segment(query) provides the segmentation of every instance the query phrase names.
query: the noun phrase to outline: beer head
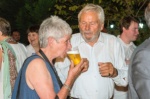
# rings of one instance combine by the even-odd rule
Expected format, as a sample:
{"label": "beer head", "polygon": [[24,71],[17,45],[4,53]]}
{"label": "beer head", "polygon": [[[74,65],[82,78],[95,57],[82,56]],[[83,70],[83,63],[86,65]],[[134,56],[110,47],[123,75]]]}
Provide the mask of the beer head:
{"label": "beer head", "polygon": [[77,65],[81,60],[80,53],[77,51],[68,51],[67,54],[69,58],[69,59],[73,61],[74,65]]}

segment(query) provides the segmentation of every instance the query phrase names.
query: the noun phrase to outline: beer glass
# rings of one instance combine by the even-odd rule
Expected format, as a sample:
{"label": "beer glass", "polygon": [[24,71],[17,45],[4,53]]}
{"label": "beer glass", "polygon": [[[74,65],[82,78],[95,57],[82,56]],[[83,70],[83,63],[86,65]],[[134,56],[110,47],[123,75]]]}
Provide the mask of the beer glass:
{"label": "beer glass", "polygon": [[67,54],[70,60],[72,60],[74,64],[75,65],[79,64],[81,60],[80,54],[78,49],[72,49],[68,51]]}

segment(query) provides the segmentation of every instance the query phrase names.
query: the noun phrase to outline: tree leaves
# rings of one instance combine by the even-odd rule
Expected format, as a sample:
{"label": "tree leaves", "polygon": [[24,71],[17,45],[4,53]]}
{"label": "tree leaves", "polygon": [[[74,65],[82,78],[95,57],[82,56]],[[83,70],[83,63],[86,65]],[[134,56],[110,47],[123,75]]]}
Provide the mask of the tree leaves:
{"label": "tree leaves", "polygon": [[51,15],[57,15],[68,22],[71,26],[73,29],[73,33],[78,32],[78,21],[77,17],[78,13],[85,4],[90,3],[98,4],[104,8],[105,16],[105,21],[106,27],[109,32],[112,32],[112,34],[119,34],[119,31],[115,31],[115,33],[110,28],[109,30],[109,25],[112,21],[115,24],[117,29],[115,30],[118,30],[119,21],[125,16],[127,15],[136,16],[140,18],[143,18],[144,12],[144,10],[149,0],[20,0],[1,0],[0,5],[0,12],[2,17],[4,17],[10,21],[13,27],[18,28],[19,28],[24,32],[26,32],[26,30],[30,25],[35,24],[39,24],[43,21],[42,20],[50,16]]}

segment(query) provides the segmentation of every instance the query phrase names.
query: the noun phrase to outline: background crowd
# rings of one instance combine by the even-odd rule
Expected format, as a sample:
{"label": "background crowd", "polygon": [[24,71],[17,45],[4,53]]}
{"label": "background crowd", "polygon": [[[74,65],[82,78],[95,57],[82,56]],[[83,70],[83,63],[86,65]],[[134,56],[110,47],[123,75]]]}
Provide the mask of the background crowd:
{"label": "background crowd", "polygon": [[[72,34],[72,30],[69,24],[65,21],[59,17],[55,15],[47,18],[42,21],[41,25],[34,25],[30,26],[27,30],[27,36],[29,44],[27,46],[21,43],[20,42],[20,33],[17,28],[11,31],[11,26],[9,22],[4,18],[0,17],[0,99],[64,99],[68,98],[77,99],[150,99],[149,90],[149,58],[149,43],[149,38],[143,43],[136,48],[134,41],[136,41],[139,35],[139,21],[136,17],[132,16],[125,16],[120,22],[120,34],[116,37],[108,33],[103,32],[105,24],[105,13],[103,9],[100,5],[92,4],[87,4],[79,11],[78,16],[78,23],[79,33]],[[82,58],[79,64],[75,66],[73,62],[67,57],[67,52],[71,49],[77,49],[79,50],[81,58]],[[145,19],[149,27],[150,21],[150,4],[146,4],[148,5],[145,9]]]}

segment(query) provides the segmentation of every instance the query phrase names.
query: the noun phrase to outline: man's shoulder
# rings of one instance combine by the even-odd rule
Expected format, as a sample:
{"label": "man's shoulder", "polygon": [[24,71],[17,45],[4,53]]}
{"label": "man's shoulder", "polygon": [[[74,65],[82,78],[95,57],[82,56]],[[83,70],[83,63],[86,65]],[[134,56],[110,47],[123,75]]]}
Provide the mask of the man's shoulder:
{"label": "man's shoulder", "polygon": [[27,49],[31,48],[31,45],[30,44],[26,46]]}
{"label": "man's shoulder", "polygon": [[[132,55],[132,58],[137,54],[140,52],[140,53],[143,52],[141,53],[145,52],[143,53],[148,52],[149,54],[150,48],[150,39],[145,40],[144,42],[137,46]],[[149,55],[148,53],[147,55]]]}
{"label": "man's shoulder", "polygon": [[101,37],[104,41],[112,43],[114,42],[118,42],[117,37],[114,36],[114,35],[106,33],[101,32],[100,36],[103,36]]}
{"label": "man's shoulder", "polygon": [[137,47],[137,49],[146,48],[150,48],[150,38],[148,39],[147,39]]}
{"label": "man's shoulder", "polygon": [[72,33],[72,38],[77,38],[81,37],[81,33],[74,33],[73,35]]}
{"label": "man's shoulder", "polygon": [[112,38],[117,39],[114,35],[107,33],[105,33],[101,32],[101,35],[107,38]]}
{"label": "man's shoulder", "polygon": [[22,43],[18,42],[18,44],[24,47],[26,46]]}
{"label": "man's shoulder", "polygon": [[71,41],[74,42],[79,42],[80,41],[82,36],[81,37],[81,33],[74,33],[76,34],[72,34]]}
{"label": "man's shoulder", "polygon": [[21,48],[26,49],[26,46],[22,43],[18,43],[18,44]]}

